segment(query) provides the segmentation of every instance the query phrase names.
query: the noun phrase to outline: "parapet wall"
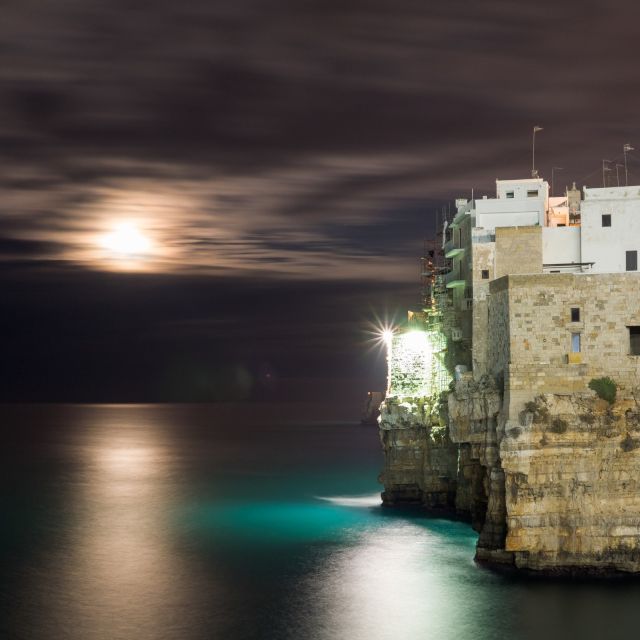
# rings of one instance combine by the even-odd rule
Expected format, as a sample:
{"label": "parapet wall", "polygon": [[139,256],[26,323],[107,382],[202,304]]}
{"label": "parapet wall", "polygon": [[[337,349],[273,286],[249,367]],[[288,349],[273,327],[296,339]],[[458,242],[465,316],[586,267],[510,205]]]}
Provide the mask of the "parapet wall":
{"label": "parapet wall", "polygon": [[533,274],[542,272],[543,257],[542,250],[542,227],[536,226],[528,226],[524,227],[499,227],[495,229],[496,234],[495,261],[495,277],[499,278],[507,274]]}

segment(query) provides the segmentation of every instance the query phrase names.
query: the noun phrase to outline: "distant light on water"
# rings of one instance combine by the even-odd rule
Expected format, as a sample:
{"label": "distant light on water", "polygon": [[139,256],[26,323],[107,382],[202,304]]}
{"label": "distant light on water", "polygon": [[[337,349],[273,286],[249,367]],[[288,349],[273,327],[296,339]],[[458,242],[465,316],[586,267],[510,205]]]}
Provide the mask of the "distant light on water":
{"label": "distant light on water", "polygon": [[338,506],[364,508],[369,508],[379,506],[382,504],[380,493],[375,493],[375,494],[363,496],[342,496],[328,497],[318,496],[318,499],[328,502]]}

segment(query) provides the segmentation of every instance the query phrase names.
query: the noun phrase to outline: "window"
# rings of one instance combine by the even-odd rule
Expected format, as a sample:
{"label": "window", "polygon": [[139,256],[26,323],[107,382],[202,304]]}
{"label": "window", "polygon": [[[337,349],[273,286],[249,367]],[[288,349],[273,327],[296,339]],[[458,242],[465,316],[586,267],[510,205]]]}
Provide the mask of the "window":
{"label": "window", "polygon": [[630,355],[640,355],[640,326],[629,326],[630,340]]}
{"label": "window", "polygon": [[481,275],[482,279],[489,279],[489,270],[481,270]]}
{"label": "window", "polygon": [[538,197],[538,190],[528,190],[527,193],[527,197]]}
{"label": "window", "polygon": [[514,197],[514,191],[507,191],[506,194],[506,198],[510,198],[513,199]]}
{"label": "window", "polygon": [[571,336],[571,349],[572,353],[579,353],[581,350],[580,337],[580,333],[572,333]]}
{"label": "window", "polygon": [[602,214],[602,227],[611,227],[611,214]]}
{"label": "window", "polygon": [[579,322],[580,320],[580,309],[578,308],[571,308],[571,322]]}
{"label": "window", "polygon": [[626,271],[637,271],[637,251],[626,251]]}

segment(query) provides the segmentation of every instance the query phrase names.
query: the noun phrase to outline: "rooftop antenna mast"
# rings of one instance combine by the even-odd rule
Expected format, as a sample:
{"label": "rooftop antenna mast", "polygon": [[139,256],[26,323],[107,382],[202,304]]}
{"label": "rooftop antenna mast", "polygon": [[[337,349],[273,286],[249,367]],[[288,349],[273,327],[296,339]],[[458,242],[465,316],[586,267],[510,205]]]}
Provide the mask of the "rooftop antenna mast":
{"label": "rooftop antenna mast", "polygon": [[612,162],[611,160],[603,159],[602,162],[602,169],[603,187],[606,187],[606,173],[611,171],[611,168],[608,166],[606,166]]}
{"label": "rooftop antenna mast", "polygon": [[555,171],[560,171],[565,169],[561,167],[552,167],[551,178],[551,194],[552,198],[554,195],[554,177]]}
{"label": "rooftop antenna mast", "polygon": [[616,177],[617,185],[619,188],[620,184],[619,169],[620,167],[624,167],[625,166],[619,163],[617,163],[615,164],[616,170]]}
{"label": "rooftop antenna mast", "polygon": [[625,143],[623,147],[624,158],[625,176],[625,186],[628,186],[628,179],[627,158],[627,152],[635,150],[634,149],[629,143]]}
{"label": "rooftop antenna mast", "polygon": [[536,133],[544,129],[536,124],[533,128],[532,145],[532,167],[531,174],[532,178],[538,178],[538,172],[535,167],[535,145]]}

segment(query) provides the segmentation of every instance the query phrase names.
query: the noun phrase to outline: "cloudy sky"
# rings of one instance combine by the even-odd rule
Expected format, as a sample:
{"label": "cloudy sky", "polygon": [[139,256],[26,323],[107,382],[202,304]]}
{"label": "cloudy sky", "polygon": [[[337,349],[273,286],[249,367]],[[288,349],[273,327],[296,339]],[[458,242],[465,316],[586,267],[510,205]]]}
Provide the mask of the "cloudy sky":
{"label": "cloudy sky", "polygon": [[[251,397],[274,390],[294,394],[291,380],[306,378],[320,385],[345,376],[359,389],[379,383],[380,361],[361,345],[367,321],[377,315],[399,313],[417,298],[417,263],[422,237],[433,234],[436,211],[455,197],[493,192],[495,178],[515,178],[529,175],[532,125],[544,126],[537,143],[538,168],[548,180],[555,165],[557,190],[569,182],[599,186],[602,158],[620,161],[625,141],[640,146],[639,9],[633,0],[396,2],[377,0],[303,1],[9,0],[3,4],[0,25],[0,255],[4,352],[0,399],[216,399],[232,388]],[[134,260],[122,254],[114,244],[125,228],[143,246]],[[632,155],[628,169],[640,179],[640,156]]]}

